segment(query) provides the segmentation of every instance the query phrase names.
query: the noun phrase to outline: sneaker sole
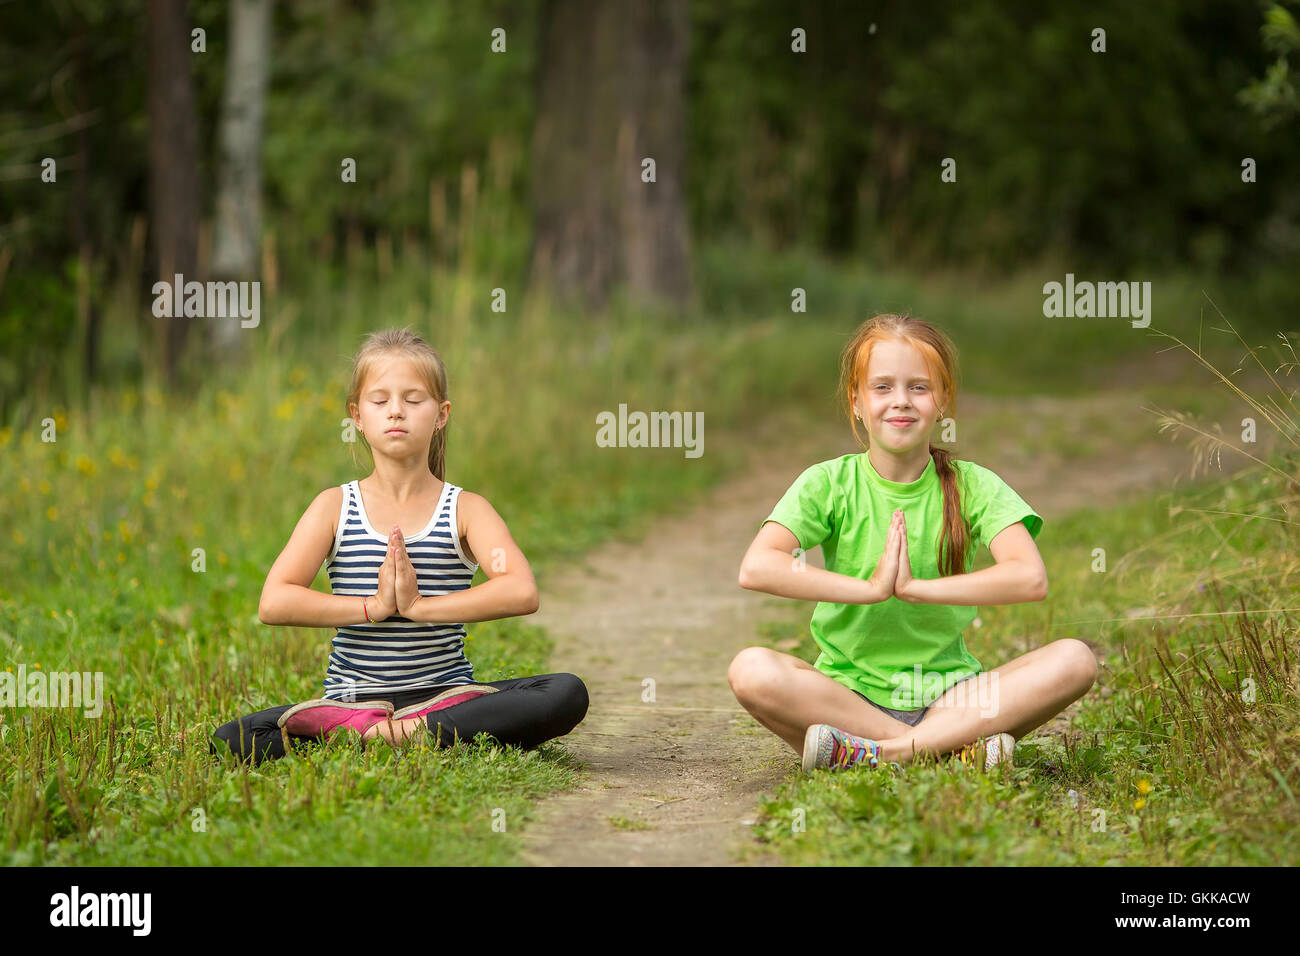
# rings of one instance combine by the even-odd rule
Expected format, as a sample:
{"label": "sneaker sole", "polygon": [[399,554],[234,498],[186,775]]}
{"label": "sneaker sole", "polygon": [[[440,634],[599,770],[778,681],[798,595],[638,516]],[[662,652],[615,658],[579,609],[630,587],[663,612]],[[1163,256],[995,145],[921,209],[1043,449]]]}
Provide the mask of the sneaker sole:
{"label": "sneaker sole", "polygon": [[996,766],[1014,766],[1014,756],[1015,738],[1008,733],[1001,733],[995,738],[999,745],[999,752],[997,758],[990,763],[986,753],[985,766],[986,771]]}
{"label": "sneaker sole", "polygon": [[802,768],[804,773],[812,773],[816,768],[820,730],[825,724],[813,724],[808,727],[805,733],[805,737],[802,758]]}
{"label": "sneaker sole", "polygon": [[408,719],[420,716],[464,702],[468,700],[498,692],[500,688],[487,685],[466,684],[453,687],[425,701],[395,711],[391,717],[395,720]]}
{"label": "sneaker sole", "polygon": [[322,698],[306,701],[295,705],[284,712],[277,721],[278,726],[283,729],[290,720],[301,712],[314,708],[326,706],[347,710],[363,711],[368,710],[383,710],[392,713],[392,705],[386,701],[363,701],[359,702],[343,701]]}

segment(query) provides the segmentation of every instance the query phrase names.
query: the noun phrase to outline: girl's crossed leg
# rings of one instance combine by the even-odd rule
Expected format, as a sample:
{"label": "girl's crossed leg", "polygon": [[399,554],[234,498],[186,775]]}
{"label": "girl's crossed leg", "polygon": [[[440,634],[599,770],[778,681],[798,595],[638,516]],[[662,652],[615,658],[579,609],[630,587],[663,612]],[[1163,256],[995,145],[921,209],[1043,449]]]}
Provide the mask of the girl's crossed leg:
{"label": "girl's crossed leg", "polygon": [[732,662],[727,676],[738,701],[760,722],[801,754],[807,726],[821,722],[881,744],[880,760],[905,764],[924,751],[942,756],[983,737],[1005,732],[1019,740],[1085,694],[1095,681],[1098,665],[1090,648],[1080,640],[1060,639],[1029,652],[997,668],[949,688],[913,728],[863,701],[858,695],[796,657],[766,648],[750,647],[740,652]]}
{"label": "girl's crossed leg", "polygon": [[[488,682],[499,691],[433,712],[422,718],[385,722],[365,733],[364,738],[404,739],[425,725],[441,747],[450,747],[457,739],[467,742],[480,732],[486,732],[500,743],[528,748],[568,733],[586,716],[589,700],[585,684],[572,673],[554,673]],[[226,744],[238,758],[255,763],[285,756],[286,750],[278,720],[292,705],[278,705],[226,723],[213,736]],[[443,687],[373,697],[377,700],[385,699],[398,708],[421,702]],[[290,744],[306,743],[316,739],[288,734]],[[215,755],[216,745],[209,745]]]}
{"label": "girl's crossed leg", "polygon": [[486,732],[499,742],[530,749],[546,741],[569,733],[586,715],[590,699],[584,683],[573,674],[559,673],[487,682],[498,689],[498,693],[484,695],[417,718],[381,721],[363,735],[363,739],[381,738],[390,743],[395,743],[427,729],[441,747],[451,746],[457,739],[469,743],[479,732]]}

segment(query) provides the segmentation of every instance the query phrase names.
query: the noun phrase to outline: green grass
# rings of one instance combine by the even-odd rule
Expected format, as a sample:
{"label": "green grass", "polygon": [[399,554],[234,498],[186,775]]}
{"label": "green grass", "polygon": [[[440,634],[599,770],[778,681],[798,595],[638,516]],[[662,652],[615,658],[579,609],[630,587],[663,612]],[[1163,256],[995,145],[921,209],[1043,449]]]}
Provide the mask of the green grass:
{"label": "green grass", "polygon": [[[763,804],[758,843],[796,864],[1125,866],[1288,865],[1300,848],[1300,766],[1296,744],[1300,736],[1300,654],[1293,588],[1285,583],[1296,574],[1295,485],[1284,495],[1277,475],[1259,472],[1228,482],[1207,482],[1112,509],[1079,511],[1047,528],[1039,542],[1052,581],[1046,602],[983,608],[966,644],[988,670],[1049,641],[1071,636],[1087,641],[1104,659],[1102,670],[1064,738],[1033,734],[1017,743],[1015,766],[984,775],[933,760],[878,772],[819,772],[787,783]],[[810,605],[798,604],[766,624],[762,636],[811,662],[817,655],[805,624]],[[1095,548],[1105,549],[1106,571],[1093,570]]]}
{"label": "green grass", "polygon": [[[326,630],[262,626],[255,611],[267,570],[315,493],[370,471],[364,449],[341,441],[349,358],[365,330],[410,322],[440,350],[449,368],[452,406],[448,479],[491,499],[534,565],[544,596],[549,573],[610,536],[638,534],[656,514],[682,509],[736,467],[755,420],[783,414],[793,421],[832,420],[835,356],[852,327],[875,307],[909,307],[952,331],[963,349],[964,379],[982,392],[1053,392],[1073,387],[1072,362],[1123,356],[1143,347],[1133,335],[1032,321],[1034,277],[986,289],[968,277],[933,281],[728,248],[700,250],[700,310],[681,315],[618,308],[604,318],[554,311],[511,292],[510,312],[492,313],[490,294],[498,279],[403,266],[382,281],[302,266],[285,270],[286,293],[264,295],[262,328],[249,331],[246,363],[207,369],[200,349],[183,389],[169,396],[152,383],[92,390],[66,407],[36,387],[0,432],[0,503],[7,538],[0,552],[0,668],[103,672],[111,704],[98,721],[60,710],[0,708],[0,863],[502,863],[518,859],[515,838],[535,797],[574,785],[575,771],[561,740],[531,755],[471,746],[444,753],[342,745],[246,771],[210,759],[206,734],[237,714],[318,695],[329,648]],[[632,409],[703,410],[705,455],[687,460],[680,449],[603,449],[595,446],[595,415],[624,403]],[[546,671],[551,642],[526,620],[469,626],[468,652],[480,681]],[[103,365],[120,378],[136,374],[153,343],[139,338],[139,302],[124,294],[106,304]],[[1077,615],[1103,617],[1117,598],[1077,585]],[[809,289],[810,313],[789,313],[789,289]],[[1139,575],[1128,600],[1150,605],[1153,582]],[[1116,518],[1104,527],[1133,536],[1136,526]],[[45,418],[54,419],[57,441],[40,441]],[[1080,562],[1096,527],[1072,544]],[[65,379],[72,383],[81,359],[70,351]],[[1058,548],[1073,539],[1054,528]],[[1042,614],[1020,607],[995,614]],[[1091,719],[1100,733],[1109,713]]]}

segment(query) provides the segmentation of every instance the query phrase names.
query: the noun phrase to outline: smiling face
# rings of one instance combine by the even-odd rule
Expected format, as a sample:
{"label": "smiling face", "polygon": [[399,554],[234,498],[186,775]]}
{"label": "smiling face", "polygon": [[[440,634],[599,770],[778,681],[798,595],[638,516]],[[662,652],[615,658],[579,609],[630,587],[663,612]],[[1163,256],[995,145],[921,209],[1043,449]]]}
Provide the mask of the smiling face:
{"label": "smiling face", "polygon": [[360,391],[359,404],[353,404],[351,411],[366,439],[375,451],[398,457],[427,454],[434,432],[445,427],[450,409],[450,401],[437,402],[411,360],[394,356],[386,356],[375,361]]}
{"label": "smiling face", "polygon": [[872,447],[898,454],[905,454],[919,447],[928,447],[931,430],[941,416],[943,396],[937,393],[938,384],[933,379],[920,352],[911,345],[893,339],[876,342],[871,351],[867,370],[853,397],[854,414],[867,426]]}

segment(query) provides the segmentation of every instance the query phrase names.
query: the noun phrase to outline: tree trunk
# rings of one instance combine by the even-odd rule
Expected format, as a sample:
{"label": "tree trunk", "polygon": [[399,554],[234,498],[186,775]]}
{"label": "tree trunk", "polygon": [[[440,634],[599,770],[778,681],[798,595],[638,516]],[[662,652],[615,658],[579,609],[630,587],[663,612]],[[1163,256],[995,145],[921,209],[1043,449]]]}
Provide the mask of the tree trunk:
{"label": "tree trunk", "polygon": [[[198,134],[191,66],[191,42],[189,20],[184,0],[148,0],[147,42],[149,63],[148,82],[150,205],[159,281],[171,282],[175,273],[183,274],[185,281],[197,280],[197,250],[199,211]],[[163,345],[163,370],[167,388],[175,388],[180,360],[192,321],[182,315],[155,319]]]}
{"label": "tree trunk", "polygon": [[[269,67],[272,0],[230,0],[228,51],[223,103],[219,126],[219,154],[213,255],[210,272],[215,280],[254,280],[260,260],[261,219],[261,187],[260,160],[266,87]],[[215,350],[226,357],[238,351],[245,331],[238,320],[217,319],[210,323]]]}
{"label": "tree trunk", "polygon": [[[559,299],[577,299],[590,308],[603,308],[615,286],[622,285],[635,303],[664,299],[685,304],[691,293],[688,228],[684,189],[685,141],[685,82],[688,24],[687,0],[589,4],[574,0],[550,0],[545,7],[538,81],[538,109],[533,141],[533,200],[535,223],[531,268],[534,283],[547,284]],[[643,182],[643,159],[654,159],[655,182]]]}
{"label": "tree trunk", "polygon": [[[90,193],[88,187],[91,174],[91,137],[88,125],[83,125],[76,132],[77,177],[74,190],[72,230],[82,272],[81,280],[88,294],[78,300],[78,324],[83,352],[82,374],[85,385],[84,395],[88,408],[90,391],[98,375],[101,311],[97,293],[93,286],[93,275],[97,250],[90,219]],[[73,39],[72,54],[78,115],[86,115],[91,109],[91,86],[92,80],[86,26],[78,27]]]}

